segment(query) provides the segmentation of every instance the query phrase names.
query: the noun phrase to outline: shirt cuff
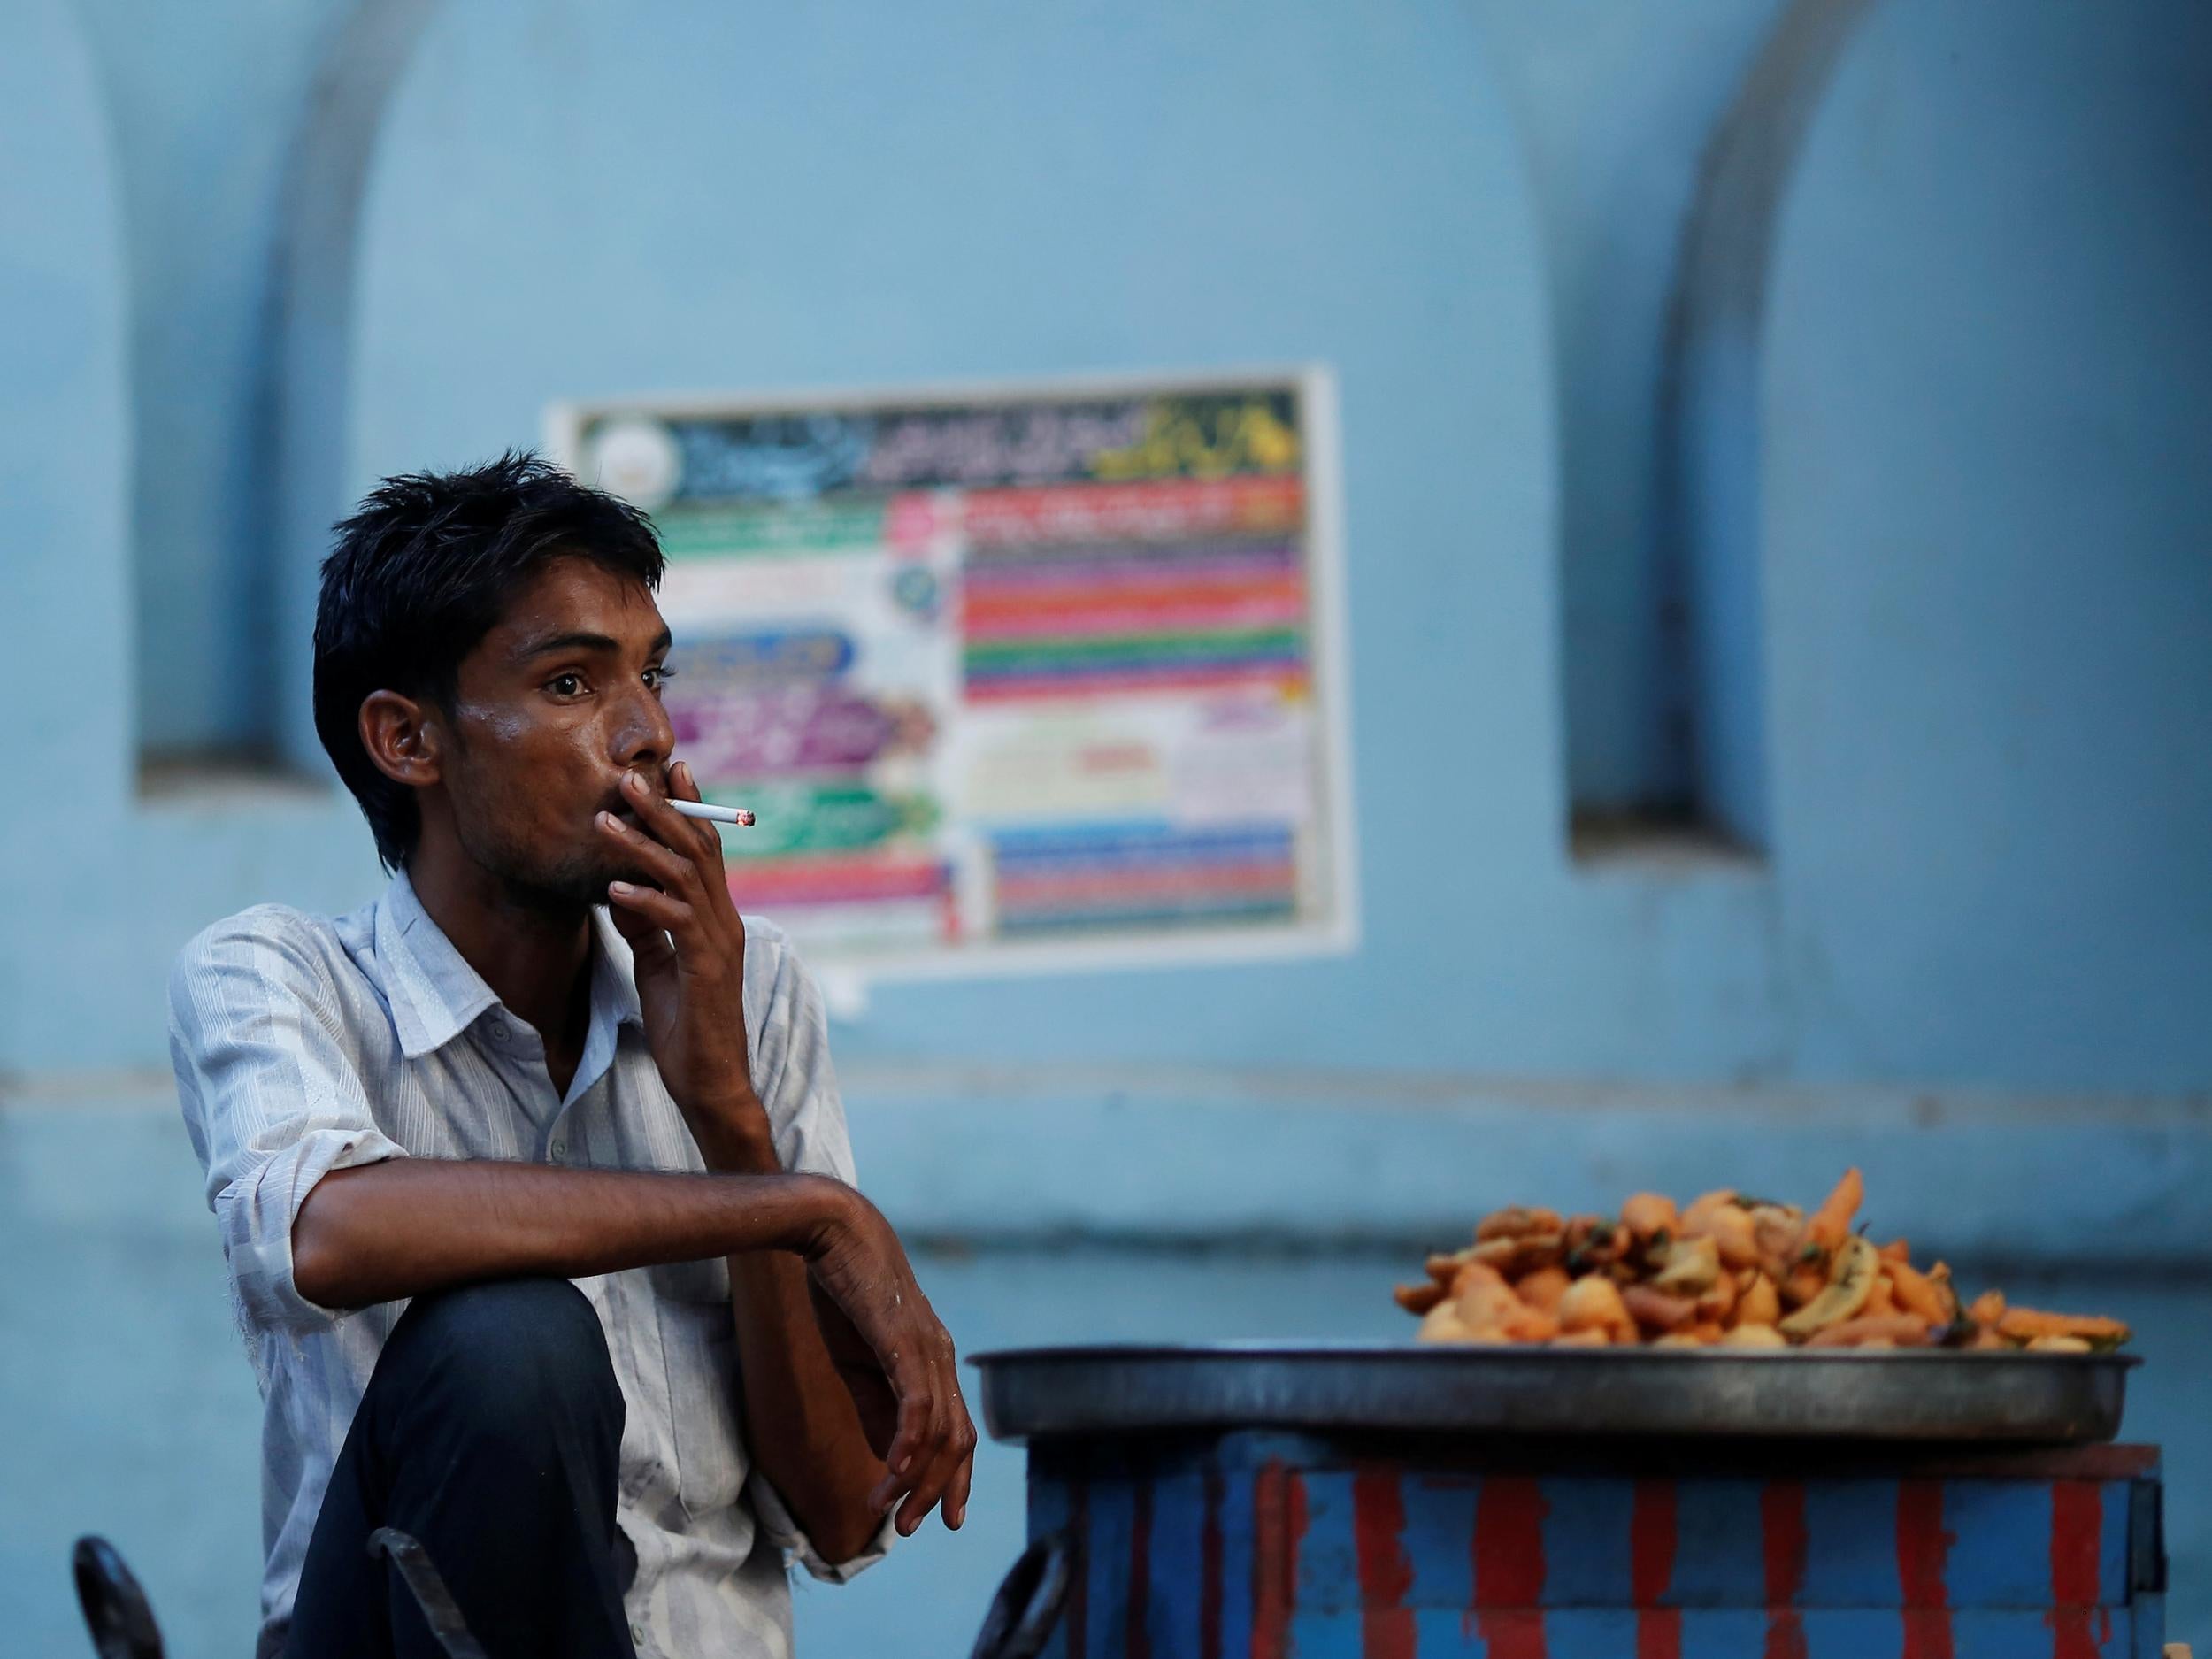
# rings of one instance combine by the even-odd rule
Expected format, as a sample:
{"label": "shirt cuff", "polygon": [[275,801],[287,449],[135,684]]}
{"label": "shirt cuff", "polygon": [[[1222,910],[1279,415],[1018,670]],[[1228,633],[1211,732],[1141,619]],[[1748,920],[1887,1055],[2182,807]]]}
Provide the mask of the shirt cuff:
{"label": "shirt cuff", "polygon": [[886,1557],[895,1534],[896,1507],[886,1517],[863,1552],[849,1560],[833,1564],[823,1557],[797,1523],[772,1482],[755,1470],[747,1479],[746,1494],[763,1533],[793,1562],[803,1567],[810,1576],[823,1582],[842,1584]]}
{"label": "shirt cuff", "polygon": [[308,1131],[234,1180],[219,1200],[218,1215],[234,1291],[243,1310],[257,1322],[297,1333],[328,1327],[347,1310],[326,1309],[302,1297],[294,1280],[293,1230],[299,1210],[317,1182],[334,1171],[408,1156],[403,1148],[373,1127],[326,1127]]}

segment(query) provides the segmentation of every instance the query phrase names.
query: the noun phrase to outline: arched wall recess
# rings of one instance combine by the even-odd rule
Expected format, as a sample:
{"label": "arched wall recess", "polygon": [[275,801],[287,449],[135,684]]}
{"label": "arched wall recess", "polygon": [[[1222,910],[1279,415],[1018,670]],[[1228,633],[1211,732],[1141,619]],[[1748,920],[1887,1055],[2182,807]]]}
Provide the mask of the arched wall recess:
{"label": "arched wall recess", "polygon": [[1609,820],[1645,830],[1680,812],[1688,795],[1685,734],[1659,688],[1678,667],[1663,652],[1654,503],[1658,488],[1658,382],[1684,227],[1701,185],[1705,149],[1790,0],[1708,0],[1667,8],[1528,6],[1520,0],[1467,0],[1494,44],[1499,78],[1513,103],[1532,182],[1532,202],[1543,240],[1558,453],[1556,549],[1564,783],[1571,817],[1586,830]]}
{"label": "arched wall recess", "polygon": [[384,110],[439,0],[364,0],[349,16],[316,78],[288,172],[277,261],[279,308],[274,334],[269,565],[277,705],[276,741],[286,763],[322,775],[328,768],[314,729],[307,690],[311,680],[311,634],[320,563],[331,524],[346,511],[346,438],[351,396],[351,348],[358,227],[363,193]]}
{"label": "arched wall recess", "polygon": [[128,569],[135,672],[132,740],[142,792],[160,796],[275,759],[277,703],[270,518],[275,340],[283,274],[273,251],[284,235],[286,180],[311,113],[310,87],[346,58],[337,43],[357,22],[362,0],[301,0],[279,7],[222,7],[154,15],[128,0],[77,0],[72,9],[102,83],[125,230],[132,472],[125,491],[132,530]]}
{"label": "arched wall recess", "polygon": [[1747,849],[1764,849],[1769,837],[1761,531],[1759,346],[1776,219],[1808,129],[1839,58],[1875,0],[1796,0],[1782,16],[1711,139],[1683,237],[1663,353],[1660,389],[1658,518],[1663,624],[1671,665],[1666,678],[1683,754],[1686,816]]}

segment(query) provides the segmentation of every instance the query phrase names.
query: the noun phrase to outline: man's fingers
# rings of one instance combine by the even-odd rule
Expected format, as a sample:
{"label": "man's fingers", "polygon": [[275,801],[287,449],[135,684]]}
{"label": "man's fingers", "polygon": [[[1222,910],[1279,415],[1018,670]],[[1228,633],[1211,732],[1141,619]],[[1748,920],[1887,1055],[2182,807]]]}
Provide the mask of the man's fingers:
{"label": "man's fingers", "polygon": [[942,1501],[942,1513],[947,1528],[956,1530],[964,1524],[972,1484],[973,1456],[977,1436],[964,1408],[959,1413],[955,1441],[958,1455],[957,1464],[946,1487]]}
{"label": "man's fingers", "polygon": [[931,1429],[933,1454],[929,1472],[910,1494],[898,1519],[902,1532],[909,1533],[919,1527],[933,1505],[939,1506],[948,1528],[956,1530],[963,1524],[971,1484],[976,1434],[958,1386],[957,1360],[951,1335],[940,1325],[935,1328],[936,1348],[932,1363],[933,1407]]}
{"label": "man's fingers", "polygon": [[945,1336],[945,1374],[949,1411],[951,1420],[951,1451],[956,1464],[942,1498],[942,1512],[947,1527],[956,1531],[964,1522],[972,1479],[973,1455],[978,1438],[964,1397],[958,1386],[958,1369],[949,1333]]}
{"label": "man's fingers", "polygon": [[899,1532],[909,1536],[918,1530],[941,1494],[954,1470],[946,1456],[949,1448],[951,1417],[946,1400],[946,1379],[941,1367],[933,1361],[928,1367],[930,1402],[929,1425],[919,1474],[904,1502],[896,1520]]}
{"label": "man's fingers", "polygon": [[964,1522],[972,1475],[973,1456],[978,1437],[957,1386],[956,1369],[949,1363],[946,1369],[946,1389],[950,1422],[947,1454],[949,1469],[941,1500],[941,1511],[949,1528],[956,1531]]}
{"label": "man's fingers", "polygon": [[[670,796],[696,803],[703,800],[688,762],[675,762],[668,770]],[[686,819],[685,823],[703,850],[711,850],[718,860],[723,849],[722,833],[712,821]]]}
{"label": "man's fingers", "polygon": [[[688,926],[695,914],[690,904],[653,887],[619,881],[610,884],[608,899],[618,913],[626,912],[643,918],[663,932],[676,933]],[[620,929],[634,946],[638,941],[627,928]]]}
{"label": "man's fingers", "polygon": [[622,848],[625,853],[638,862],[655,883],[668,891],[687,896],[695,895],[700,878],[696,865],[680,852],[623,821],[614,814],[602,812],[595,822],[602,835]]}
{"label": "man's fingers", "polygon": [[900,1476],[908,1492],[926,1476],[935,1446],[938,1410],[931,1370],[919,1345],[910,1337],[902,1348],[901,1376],[894,1380],[899,1393],[901,1407],[900,1440],[906,1445],[895,1444],[890,1462],[894,1473]]}
{"label": "man's fingers", "polygon": [[[721,829],[712,822],[685,820],[701,841],[703,857],[700,865],[703,879],[731,901],[726,914],[737,926],[740,941],[744,938],[742,919],[731,890]],[[703,800],[688,762],[677,762],[670,770],[672,794],[693,802]]]}
{"label": "man's fingers", "polygon": [[931,1509],[939,1504],[964,1464],[964,1455],[956,1451],[949,1440],[931,1463],[926,1478],[910,1493],[901,1508],[897,1525],[902,1535],[910,1536],[920,1528]]}
{"label": "man's fingers", "polygon": [[868,1499],[869,1512],[879,1519],[893,1507],[902,1494],[902,1486],[897,1477],[887,1475],[872,1490]]}
{"label": "man's fingers", "polygon": [[[668,793],[680,801],[703,801],[707,798],[699,793],[699,779],[693,777],[689,761],[678,761],[668,771]],[[704,843],[721,846],[721,832],[704,818],[686,818],[686,823],[698,832]]]}
{"label": "man's fingers", "polygon": [[[626,774],[624,788],[641,824],[660,842],[682,857],[702,880],[724,881],[722,843],[715,826],[686,818],[668,805],[667,798],[656,791],[636,772]],[[670,772],[671,791],[689,801],[700,798],[687,767],[680,763]]]}
{"label": "man's fingers", "polygon": [[917,1375],[910,1362],[902,1361],[898,1369],[907,1374],[893,1378],[893,1386],[898,1395],[898,1426],[886,1456],[887,1475],[871,1499],[878,1514],[887,1513],[901,1495],[910,1491],[921,1470],[921,1460],[927,1445],[930,1409],[925,1379]]}

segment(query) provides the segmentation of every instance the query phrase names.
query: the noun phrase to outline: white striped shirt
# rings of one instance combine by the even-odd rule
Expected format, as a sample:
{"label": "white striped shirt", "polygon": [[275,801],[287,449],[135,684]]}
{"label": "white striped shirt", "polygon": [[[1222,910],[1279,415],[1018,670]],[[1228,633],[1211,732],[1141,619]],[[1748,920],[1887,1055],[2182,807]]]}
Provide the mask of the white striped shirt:
{"label": "white striped shirt", "polygon": [[[565,1100],[556,1095],[537,1032],[508,1012],[425,910],[403,872],[375,902],[335,920],[265,904],[212,926],[183,949],[172,973],[171,1050],[186,1125],[206,1175],[242,1333],[263,1393],[263,1623],[257,1659],[280,1652],[306,1548],[333,1464],[403,1301],[343,1313],[307,1302],[294,1285],[291,1232],[303,1198],[326,1172],[400,1156],[537,1162],[588,1168],[699,1171],[703,1162],[649,1053],[627,944],[596,910],[588,1041]],[[818,1555],[764,1478],[751,1471],[740,1425],[729,1275],[719,1258],[575,1280],[600,1316],[626,1403],[617,1517],[620,1539],[635,1558],[625,1602],[641,1659],[787,1659],[791,1647],[788,1559],[837,1582],[883,1555],[890,1523],[857,1560],[832,1567]],[[853,1180],[854,1169],[818,990],[779,928],[749,917],[744,996],[752,1069],[784,1167]]]}

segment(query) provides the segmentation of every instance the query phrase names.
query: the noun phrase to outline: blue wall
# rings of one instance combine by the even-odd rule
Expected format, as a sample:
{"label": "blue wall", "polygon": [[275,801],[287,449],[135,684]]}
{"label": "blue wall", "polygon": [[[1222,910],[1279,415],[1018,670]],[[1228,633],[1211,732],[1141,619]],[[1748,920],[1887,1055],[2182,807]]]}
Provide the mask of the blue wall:
{"label": "blue wall", "polygon": [[[54,51],[108,65],[67,110],[96,147],[21,155],[48,193],[106,205],[106,242],[74,263],[124,315],[134,414],[81,408],[65,424],[19,377],[0,400],[69,460],[40,478],[87,513],[205,498],[210,470],[149,431],[234,427],[253,383],[286,415],[265,450],[224,464],[260,472],[280,640],[163,605],[136,631],[131,576],[242,558],[230,519],[199,509],[117,561],[117,526],[71,531],[68,603],[41,600],[23,669],[33,704],[97,732],[68,750],[110,790],[95,827],[113,896],[76,912],[60,973],[50,933],[14,933],[0,967],[21,983],[0,1053],[15,1068],[158,1063],[161,965],[198,920],[264,895],[340,907],[373,890],[373,872],[346,803],[278,790],[130,803],[113,793],[183,660],[236,687],[278,677],[276,726],[303,709],[300,611],[323,525],[380,471],[465,459],[531,436],[548,397],[658,387],[844,383],[1267,360],[1332,361],[1344,387],[1356,764],[1368,933],[1358,955],[1307,964],[881,988],[843,1047],[872,1058],[1339,1068],[1696,1081],[1932,1084],[2089,1094],[2189,1093],[2212,1079],[2212,864],[2193,854],[2212,769],[2197,733],[2212,706],[2197,438],[2212,317],[2190,303],[2211,132],[2186,94],[2203,27],[2189,6],[2038,7],[2000,29],[1975,5],[1879,6],[1849,43],[1778,198],[1755,374],[1728,410],[1755,440],[1760,649],[1774,835],[1763,865],[1578,864],[1566,850],[1569,682],[1645,675],[1563,626],[1563,534],[1578,512],[1626,524],[1621,502],[1574,480],[1651,473],[1650,432],[1621,407],[1658,396],[1655,343],[1618,353],[1646,381],[1598,388],[1578,326],[1609,290],[1648,336],[1678,229],[1649,204],[1690,189],[1725,64],[1752,59],[1767,22],[1755,6],[1714,4],[1676,33],[1601,9],[1578,73],[1560,32],[1455,6],[1141,8],[1106,20],[1015,7],[729,9],[460,0],[294,21],[218,112],[177,90],[196,51],[227,62],[251,16],[187,42],[102,8],[81,40],[48,7]],[[379,118],[319,132],[382,13],[405,68]],[[206,222],[181,284],[175,181],[224,155],[254,184]],[[204,399],[147,341],[196,332],[257,341],[286,359],[210,371]],[[315,264],[289,225],[358,257],[272,322],[265,273]],[[265,126],[339,181],[287,221],[269,158]],[[1612,100],[1626,42],[1646,52],[1659,91]],[[9,325],[44,341],[57,314],[11,286]],[[180,111],[239,137],[177,149]],[[1557,105],[1592,112],[1563,161]],[[282,400],[299,357],[329,369]]]}
{"label": "blue wall", "polygon": [[1809,1006],[1798,1063],[1806,1070],[1967,1069],[2006,1081],[2204,1092],[2212,1050],[2212,311],[2203,302],[2212,244],[2212,110],[2199,93],[2212,52],[2212,13],[2199,6],[2021,9],[1999,28],[1972,5],[1881,7],[1839,70],[1778,224],[1761,398],[1776,805],[1784,944]]}
{"label": "blue wall", "polygon": [[[39,1028],[50,1025],[113,964],[111,943],[134,885],[124,860],[133,759],[127,705],[132,679],[127,495],[132,469],[127,396],[127,295],[111,143],[93,62],[63,7],[42,2],[13,12],[0,64],[0,505],[7,529],[0,551],[0,610],[12,645],[0,653],[0,690],[12,716],[0,728],[0,774],[9,779],[0,832],[0,1067],[19,1066],[41,1048]],[[94,1022],[92,1064],[114,1060],[119,1027]]]}
{"label": "blue wall", "polygon": [[[2131,1273],[2202,1271],[2212,1088],[2212,493],[2210,14],[2189,1],[1679,0],[1661,21],[1636,0],[1293,4],[710,6],[697,0],[226,0],[179,19],[129,0],[24,0],[0,49],[0,549],[1,683],[0,1077],[161,1066],[165,964],[206,920],[261,898],[345,909],[378,886],[358,815],[322,782],[203,776],[136,787],[142,749],[260,736],[305,759],[303,620],[323,529],[373,477],[532,441],[549,398],[641,390],[830,385],[1320,359],[1342,387],[1363,941],[1355,955],[1310,963],[875,987],[864,1016],[839,1024],[863,1165],[899,1219],[933,1235],[1414,1239],[1455,1229],[1485,1202],[1736,1179],[1808,1188],[1847,1157],[1868,1165],[1882,1220],[1935,1246]],[[1724,784],[1763,857],[1571,853],[1570,803],[1633,794],[1659,756],[1655,595],[1670,501],[1685,502],[1707,604],[1697,696],[1748,765]],[[29,1141],[0,1140],[0,1171],[126,1228],[132,1201]],[[1830,59],[1771,100],[1778,27],[1832,34]],[[2212,1310],[2193,1282],[2158,1304],[2177,1324]]]}

